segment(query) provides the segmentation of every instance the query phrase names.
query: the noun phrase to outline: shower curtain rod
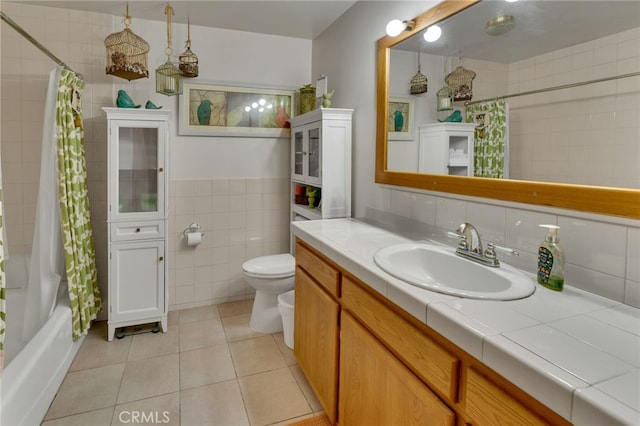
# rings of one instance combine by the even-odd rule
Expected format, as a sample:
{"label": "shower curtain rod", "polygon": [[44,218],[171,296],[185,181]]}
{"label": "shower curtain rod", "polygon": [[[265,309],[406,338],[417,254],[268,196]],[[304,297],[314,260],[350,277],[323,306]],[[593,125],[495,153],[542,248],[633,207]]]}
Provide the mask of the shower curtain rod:
{"label": "shower curtain rod", "polygon": [[76,72],[65,63],[52,53],[43,45],[29,34],[21,27],[3,12],[1,10],[0,13],[1,19],[5,22],[29,41],[56,63],[61,66],[70,71],[76,74],[78,77],[83,78],[81,74]]}
{"label": "shower curtain rod", "polygon": [[488,98],[481,100],[465,102],[464,106],[467,106],[487,102],[501,100],[509,98],[546,92],[570,88],[591,84],[613,80],[632,77],[636,76],[640,76],[640,71],[631,73],[608,77],[586,81],[568,84],[546,88],[533,90],[501,96],[498,97]]}

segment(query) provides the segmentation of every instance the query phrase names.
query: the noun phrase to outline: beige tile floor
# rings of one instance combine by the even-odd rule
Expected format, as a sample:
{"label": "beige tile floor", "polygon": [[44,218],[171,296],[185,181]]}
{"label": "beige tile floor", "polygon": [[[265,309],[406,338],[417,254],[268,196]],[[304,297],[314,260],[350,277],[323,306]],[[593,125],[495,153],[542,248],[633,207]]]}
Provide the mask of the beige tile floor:
{"label": "beige tile floor", "polygon": [[266,334],[255,332],[248,327],[252,300],[248,300],[170,312],[167,333],[133,333],[108,343],[106,323],[97,323],[90,330],[44,419],[44,426],[66,425],[93,426],[131,424],[194,425],[198,426],[283,425],[322,413],[322,408],[297,364],[292,351],[284,343],[282,333]]}

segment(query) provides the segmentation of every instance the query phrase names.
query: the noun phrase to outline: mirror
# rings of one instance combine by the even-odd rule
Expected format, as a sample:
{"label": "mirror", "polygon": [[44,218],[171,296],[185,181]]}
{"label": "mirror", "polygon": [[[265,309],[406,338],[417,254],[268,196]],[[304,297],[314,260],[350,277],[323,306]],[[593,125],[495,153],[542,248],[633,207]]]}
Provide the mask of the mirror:
{"label": "mirror", "polygon": [[[394,37],[385,36],[378,40],[377,75],[376,182],[386,184],[532,204],[549,206],[638,219],[640,215],[640,191],[635,188],[616,187],[605,184],[594,186],[578,183],[543,181],[522,175],[520,170],[513,170],[518,163],[512,162],[511,179],[500,179],[418,173],[417,163],[403,168],[393,144],[405,147],[413,144],[413,153],[404,157],[418,159],[418,125],[435,122],[447,116],[436,110],[436,92],[445,85],[444,78],[452,69],[459,65],[477,70],[478,75],[474,81],[472,101],[526,91],[535,88],[522,85],[519,91],[504,85],[504,92],[498,94],[496,86],[489,88],[481,82],[488,74],[482,66],[500,60],[491,56],[496,50],[501,52],[509,50],[500,44],[487,50],[480,42],[482,37],[465,35],[466,46],[444,36],[446,31],[472,31],[474,26],[466,23],[456,29],[456,22],[466,15],[474,16],[483,35],[486,22],[481,9],[488,3],[506,8],[517,4],[500,1],[480,2],[476,0],[447,0],[415,18],[415,28]],[[409,139],[389,141],[389,106],[400,90],[394,76],[396,69],[404,81],[403,98],[410,99],[415,110]],[[422,52],[419,57],[422,71],[429,79],[429,93],[415,96],[409,95],[409,81],[418,68],[418,49]],[[508,99],[515,105],[524,100],[556,99],[568,90],[575,94],[583,88],[593,98],[593,85],[577,87]],[[425,29],[435,23],[441,23],[443,34],[439,49],[426,54],[422,35]],[[532,30],[528,30],[525,35],[529,40],[526,46],[549,49],[548,42],[560,40],[557,35],[545,36],[545,29],[539,24]],[[630,102],[637,102],[628,109],[638,111],[638,76],[625,78],[635,97],[629,96]],[[575,14],[583,11],[578,2],[541,2],[521,0],[519,3],[528,5],[562,3],[571,7]],[[600,16],[592,19],[590,31],[596,38],[604,36],[596,28],[599,21],[608,19]],[[519,55],[525,48],[512,49],[510,62],[527,61]],[[602,83],[608,88],[623,87],[622,79]],[[553,52],[576,44],[576,39],[567,39],[565,47],[551,47]],[[636,117],[631,126],[634,140],[639,140]],[[479,54],[482,60],[477,60],[462,52],[469,49]],[[597,133],[586,129],[580,135],[594,139]],[[630,158],[636,157],[635,165],[637,170],[638,147],[628,153]],[[527,19],[516,16],[516,25],[527,26]],[[505,73],[491,72],[504,80],[509,81]],[[465,110],[463,102],[454,102],[456,109]],[[399,68],[392,61],[413,64]],[[513,31],[499,37],[515,37],[518,33]],[[548,51],[538,50],[533,56],[546,55]],[[625,74],[615,69],[606,76]],[[567,28],[569,34],[576,35],[577,29]],[[543,87],[554,87],[553,80]],[[501,63],[502,69],[508,69],[508,64]],[[547,17],[554,22],[558,15]],[[583,103],[598,101],[586,98]],[[638,26],[637,22],[624,25]],[[591,80],[592,76],[579,81]],[[637,52],[635,70],[637,75]],[[436,73],[431,76],[426,70]],[[610,133],[615,129],[611,124]],[[619,2],[630,4],[637,2]]]}

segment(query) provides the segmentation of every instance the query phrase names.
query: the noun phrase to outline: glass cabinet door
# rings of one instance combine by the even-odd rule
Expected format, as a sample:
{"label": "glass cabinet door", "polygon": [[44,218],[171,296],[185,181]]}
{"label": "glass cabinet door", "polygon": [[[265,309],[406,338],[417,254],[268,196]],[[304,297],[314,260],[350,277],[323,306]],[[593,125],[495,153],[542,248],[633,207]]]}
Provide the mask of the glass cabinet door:
{"label": "glass cabinet door", "polygon": [[320,148],[320,129],[317,127],[308,130],[308,177],[313,178],[319,180],[320,176]]}
{"label": "glass cabinet door", "polygon": [[121,122],[115,123],[111,131],[115,136],[112,143],[117,143],[115,151],[116,157],[112,167],[115,167],[113,179],[115,190],[112,194],[113,198],[110,200],[112,212],[117,216],[135,214],[137,218],[142,215],[157,217],[163,212],[163,180],[160,174],[164,172],[163,166],[164,158],[162,147],[163,129],[154,123],[134,123]]}
{"label": "glass cabinet door", "polygon": [[303,158],[305,153],[304,151],[303,138],[303,131],[297,131],[294,136],[293,159],[294,159],[293,166],[293,175],[299,177],[297,178],[302,178],[304,174],[303,165],[304,167],[304,162]]}

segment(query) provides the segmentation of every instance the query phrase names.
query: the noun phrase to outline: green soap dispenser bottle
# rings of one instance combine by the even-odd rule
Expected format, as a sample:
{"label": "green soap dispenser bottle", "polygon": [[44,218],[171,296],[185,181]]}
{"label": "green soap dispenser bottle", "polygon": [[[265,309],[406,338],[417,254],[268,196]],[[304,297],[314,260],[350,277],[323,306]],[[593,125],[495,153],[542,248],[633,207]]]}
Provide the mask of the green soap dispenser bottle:
{"label": "green soap dispenser bottle", "polygon": [[559,226],[542,224],[538,226],[548,229],[548,233],[543,241],[540,245],[538,252],[538,265],[537,282],[547,288],[556,291],[562,291],[564,283],[564,266],[565,262],[563,250],[559,243],[558,232]]}

